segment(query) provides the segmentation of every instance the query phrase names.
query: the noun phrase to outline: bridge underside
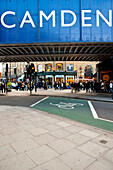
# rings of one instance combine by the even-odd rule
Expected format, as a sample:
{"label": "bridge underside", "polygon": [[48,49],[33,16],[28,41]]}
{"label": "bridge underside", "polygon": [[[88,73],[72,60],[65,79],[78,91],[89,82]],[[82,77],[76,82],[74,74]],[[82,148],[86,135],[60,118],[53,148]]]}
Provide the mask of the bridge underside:
{"label": "bridge underside", "polygon": [[100,42],[86,43],[82,43],[79,42],[75,43],[44,43],[24,44],[13,44],[1,45],[0,43],[0,62],[22,62],[41,61],[104,61],[112,57],[113,55],[113,42],[104,42],[98,43]]}

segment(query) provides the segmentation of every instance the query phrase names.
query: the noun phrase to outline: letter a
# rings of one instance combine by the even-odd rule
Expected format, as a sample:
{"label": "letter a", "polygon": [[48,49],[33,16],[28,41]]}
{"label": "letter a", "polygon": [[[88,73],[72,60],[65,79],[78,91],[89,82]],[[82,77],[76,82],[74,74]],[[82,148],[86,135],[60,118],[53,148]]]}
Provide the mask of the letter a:
{"label": "letter a", "polygon": [[[35,25],[33,21],[29,12],[30,11],[26,11],[26,12],[23,19],[21,24],[20,27],[21,29],[25,23],[31,23],[32,27],[36,28],[35,27]],[[29,19],[30,20],[26,20],[27,16]]]}

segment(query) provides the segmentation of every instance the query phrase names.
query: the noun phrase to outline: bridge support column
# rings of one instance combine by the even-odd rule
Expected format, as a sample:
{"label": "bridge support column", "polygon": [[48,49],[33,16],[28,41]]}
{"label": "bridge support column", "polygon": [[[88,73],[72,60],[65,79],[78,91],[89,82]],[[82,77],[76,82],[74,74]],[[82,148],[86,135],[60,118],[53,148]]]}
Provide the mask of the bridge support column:
{"label": "bridge support column", "polygon": [[96,65],[97,73],[97,81],[100,82],[100,69],[98,64]]}

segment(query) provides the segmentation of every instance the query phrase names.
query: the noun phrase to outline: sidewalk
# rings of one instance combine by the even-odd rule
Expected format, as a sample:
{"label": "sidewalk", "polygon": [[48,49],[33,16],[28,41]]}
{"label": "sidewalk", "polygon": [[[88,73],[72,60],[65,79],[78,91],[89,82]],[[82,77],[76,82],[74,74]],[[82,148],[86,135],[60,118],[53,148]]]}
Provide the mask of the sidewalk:
{"label": "sidewalk", "polygon": [[0,106],[0,170],[62,170],[113,170],[113,133],[99,129],[86,125],[60,117],[36,110],[29,108],[5,106]]}
{"label": "sidewalk", "polygon": [[[84,91],[77,92],[75,93],[71,93],[71,90],[70,89],[62,90],[58,90],[50,89],[46,90],[42,89],[37,89],[37,91],[36,93],[33,89],[32,94],[33,95],[47,96],[62,97],[70,98],[81,99],[89,100],[98,101],[113,102],[112,97],[112,95],[107,93],[87,93]],[[10,92],[6,95],[11,96],[26,96],[30,95],[30,92],[28,91],[20,91],[12,90],[12,92]]]}

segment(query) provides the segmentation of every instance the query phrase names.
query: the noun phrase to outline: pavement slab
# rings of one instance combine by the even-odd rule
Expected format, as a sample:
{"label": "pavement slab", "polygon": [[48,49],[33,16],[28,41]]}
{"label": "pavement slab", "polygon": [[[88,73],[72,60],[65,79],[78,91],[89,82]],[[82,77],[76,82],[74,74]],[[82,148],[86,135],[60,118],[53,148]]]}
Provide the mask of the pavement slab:
{"label": "pavement slab", "polygon": [[71,151],[60,156],[58,159],[71,168],[73,169],[71,170],[82,170],[84,169],[95,161],[96,159],[93,158],[86,154],[82,152],[77,149],[75,149]]}
{"label": "pavement slab", "polygon": [[[78,122],[72,121],[66,118],[61,117],[37,110],[29,108],[21,107],[0,106],[0,122],[3,122],[0,125],[0,170],[95,170],[113,170],[113,133],[102,129],[98,129]],[[24,120],[20,126],[17,122],[18,118],[19,120]],[[5,123],[8,122],[8,124]]]}
{"label": "pavement slab", "polygon": [[59,160],[56,158],[52,160],[51,160],[46,163],[44,163],[44,164],[37,167],[32,170],[72,170],[64,164]]}
{"label": "pavement slab", "polygon": [[25,153],[23,153],[18,155],[17,155],[14,157],[1,161],[0,162],[0,170],[29,170],[37,166],[36,165]]}
{"label": "pavement slab", "polygon": [[113,170],[113,164],[105,159],[101,158],[98,160],[97,160],[93,163],[87,168],[84,170]]}
{"label": "pavement slab", "polygon": [[36,149],[26,152],[27,155],[38,165],[39,165],[48,161],[59,156],[59,154],[55,151],[49,147],[45,145],[42,146]]}
{"label": "pavement slab", "polygon": [[108,151],[108,148],[105,147],[98,144],[94,143],[91,141],[90,141],[86,143],[81,146],[78,147],[78,149],[86,153],[95,158],[99,158],[101,156],[106,152]]}
{"label": "pavement slab", "polygon": [[30,150],[36,148],[37,148],[41,145],[39,145],[31,139],[27,139],[22,141],[18,141],[16,142],[11,144],[12,148],[18,153],[22,153]]}
{"label": "pavement slab", "polygon": [[16,155],[16,153],[10,145],[4,145],[6,146],[1,146],[0,149],[0,161],[11,157],[15,155]]}
{"label": "pavement slab", "polygon": [[104,158],[112,162],[113,164],[113,149],[110,150],[102,156],[104,157]]}
{"label": "pavement slab", "polygon": [[57,140],[53,142],[48,144],[49,147],[55,150],[59,153],[62,154],[71,150],[77,147],[77,145],[65,139],[61,139]]}
{"label": "pavement slab", "polygon": [[53,136],[47,133],[48,134],[43,134],[39,136],[34,137],[33,140],[35,141],[40,145],[44,145],[49,144],[49,143],[54,141],[58,139]]}

